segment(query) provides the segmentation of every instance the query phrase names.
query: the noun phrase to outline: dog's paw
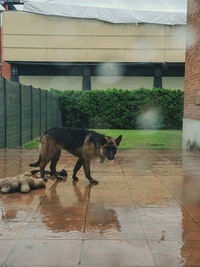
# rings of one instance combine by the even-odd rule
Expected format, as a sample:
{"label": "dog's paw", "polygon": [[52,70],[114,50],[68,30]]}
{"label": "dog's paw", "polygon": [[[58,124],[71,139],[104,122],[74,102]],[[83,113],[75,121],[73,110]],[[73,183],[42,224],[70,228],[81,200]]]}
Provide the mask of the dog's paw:
{"label": "dog's paw", "polygon": [[90,178],[89,181],[91,184],[97,184],[100,183],[96,180],[92,178]]}
{"label": "dog's paw", "polygon": [[34,175],[39,172],[41,171],[39,170],[33,170],[32,169],[31,174]]}
{"label": "dog's paw", "polygon": [[62,176],[58,175],[56,175],[56,179],[59,181],[63,181],[64,179]]}
{"label": "dog's paw", "polygon": [[67,176],[67,171],[63,169],[63,171],[62,169],[59,173],[59,175],[64,177]]}
{"label": "dog's paw", "polygon": [[78,180],[79,180],[77,176],[76,176],[72,177],[72,178],[74,182],[78,182]]}
{"label": "dog's paw", "polygon": [[48,181],[48,178],[44,176],[43,178],[42,176],[43,181],[46,182]]}

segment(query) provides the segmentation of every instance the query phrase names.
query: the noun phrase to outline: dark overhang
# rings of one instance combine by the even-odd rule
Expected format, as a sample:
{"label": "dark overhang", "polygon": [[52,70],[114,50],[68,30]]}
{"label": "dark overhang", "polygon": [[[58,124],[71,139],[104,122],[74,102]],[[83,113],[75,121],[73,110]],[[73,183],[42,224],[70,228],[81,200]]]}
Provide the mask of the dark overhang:
{"label": "dark overhang", "polygon": [[[134,63],[125,63],[123,62],[119,63],[113,62],[97,63],[89,62],[85,63],[81,62],[26,62],[7,61],[14,67],[16,67],[18,75],[23,76],[82,76],[86,74],[86,73],[92,76],[154,76],[156,68],[160,68],[161,74],[163,76],[180,77],[184,77],[185,67],[185,63],[167,63],[163,64],[163,62],[157,63],[142,63],[138,62]],[[107,66],[104,68],[101,66]]]}

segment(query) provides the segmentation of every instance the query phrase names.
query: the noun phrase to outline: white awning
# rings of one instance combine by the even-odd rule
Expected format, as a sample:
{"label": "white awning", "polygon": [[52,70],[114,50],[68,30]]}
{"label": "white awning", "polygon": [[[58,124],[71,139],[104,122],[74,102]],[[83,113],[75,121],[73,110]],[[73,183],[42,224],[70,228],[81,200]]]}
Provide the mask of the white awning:
{"label": "white awning", "polygon": [[4,11],[5,9],[0,3],[0,11]]}
{"label": "white awning", "polygon": [[180,24],[178,25],[186,24],[187,0],[116,0],[47,0],[24,0],[24,6],[23,11],[25,11],[39,14],[61,16],[75,18],[88,18],[101,20],[106,21],[112,23],[147,23],[160,24],[173,25]]}

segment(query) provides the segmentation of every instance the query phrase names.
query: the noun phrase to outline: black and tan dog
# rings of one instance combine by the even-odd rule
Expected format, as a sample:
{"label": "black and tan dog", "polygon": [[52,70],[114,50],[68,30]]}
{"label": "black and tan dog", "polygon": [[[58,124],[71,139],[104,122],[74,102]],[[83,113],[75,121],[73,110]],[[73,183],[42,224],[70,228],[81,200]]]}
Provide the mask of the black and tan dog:
{"label": "black and tan dog", "polygon": [[40,172],[41,176],[44,180],[48,180],[45,176],[45,168],[47,164],[51,161],[50,167],[51,171],[51,175],[55,175],[58,180],[60,178],[56,171],[56,166],[61,154],[61,150],[64,149],[75,155],[78,159],[75,166],[73,170],[73,180],[78,181],[77,173],[83,164],[83,166],[86,178],[92,183],[99,183],[91,177],[90,168],[90,161],[98,157],[101,159],[102,163],[106,157],[109,160],[113,160],[116,153],[119,145],[122,139],[121,134],[116,140],[111,137],[100,134],[96,132],[83,129],[79,129],[62,127],[63,128],[52,128],[46,131],[41,138],[40,147],[40,155],[38,161],[29,165],[32,167],[40,166]]}

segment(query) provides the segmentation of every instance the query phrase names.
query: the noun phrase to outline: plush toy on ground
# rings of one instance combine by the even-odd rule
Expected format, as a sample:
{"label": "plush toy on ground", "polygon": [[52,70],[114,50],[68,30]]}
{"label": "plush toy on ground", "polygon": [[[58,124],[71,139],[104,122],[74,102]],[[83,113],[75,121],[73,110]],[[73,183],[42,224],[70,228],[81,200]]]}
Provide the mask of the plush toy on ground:
{"label": "plush toy on ground", "polygon": [[35,178],[29,173],[24,173],[26,174],[21,174],[13,177],[9,177],[1,179],[0,180],[0,192],[3,193],[7,193],[14,192],[18,191],[22,193],[26,193],[31,192],[29,191],[33,189],[44,188],[45,186],[45,182],[40,178]]}

